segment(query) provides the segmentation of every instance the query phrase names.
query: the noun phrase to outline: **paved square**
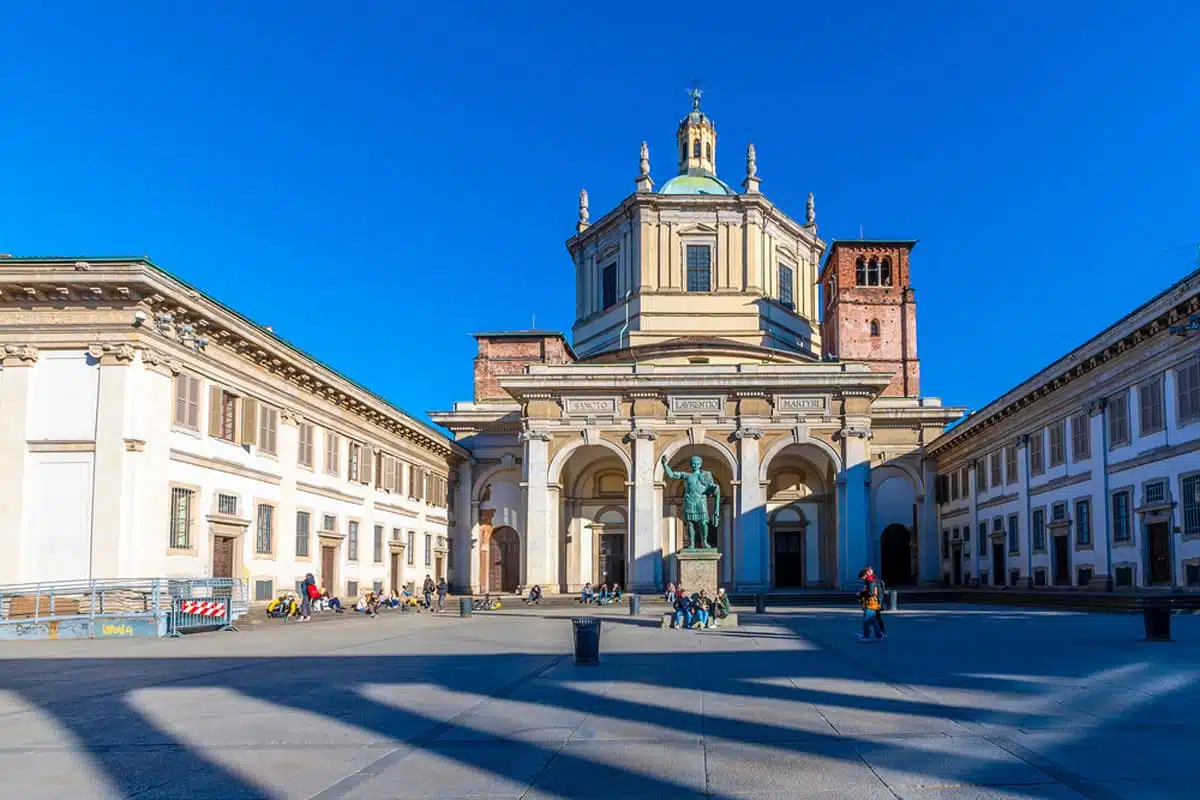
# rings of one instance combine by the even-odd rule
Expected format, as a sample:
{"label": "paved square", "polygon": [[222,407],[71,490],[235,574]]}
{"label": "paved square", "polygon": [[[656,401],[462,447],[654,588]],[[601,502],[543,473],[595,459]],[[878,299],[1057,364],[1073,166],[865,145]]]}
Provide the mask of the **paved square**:
{"label": "paved square", "polygon": [[741,628],[706,632],[661,631],[651,611],[632,621],[623,609],[605,610],[602,665],[576,668],[570,656],[570,608],[476,614],[475,618],[394,614],[172,640],[0,643],[0,773],[6,777],[5,796],[32,798],[738,798],[1195,798],[1200,731],[1200,617],[1175,617],[1176,643],[1144,643],[1138,617],[956,607],[913,608],[889,615],[890,640],[879,644],[856,643],[854,609],[806,609],[745,616]]}

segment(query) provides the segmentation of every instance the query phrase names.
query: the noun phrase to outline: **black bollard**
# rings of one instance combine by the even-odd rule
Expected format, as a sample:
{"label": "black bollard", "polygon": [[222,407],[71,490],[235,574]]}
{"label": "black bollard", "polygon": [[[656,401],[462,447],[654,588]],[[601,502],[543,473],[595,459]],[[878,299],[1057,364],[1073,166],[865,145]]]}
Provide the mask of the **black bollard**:
{"label": "black bollard", "polygon": [[640,595],[629,595],[629,616],[636,616],[640,614]]}
{"label": "black bollard", "polygon": [[765,594],[757,594],[755,597],[755,609],[757,614],[766,614],[766,598]]}
{"label": "black bollard", "polygon": [[470,617],[472,614],[472,598],[468,597],[462,597],[459,604],[460,610],[460,617]]}
{"label": "black bollard", "polygon": [[1147,641],[1171,641],[1171,612],[1169,606],[1164,603],[1151,601],[1144,603],[1142,611],[1145,635]]}
{"label": "black bollard", "polygon": [[888,611],[896,611],[898,608],[898,592],[895,590],[889,590],[887,593]]}
{"label": "black bollard", "polygon": [[601,620],[596,618],[573,618],[575,665],[599,665],[600,634]]}

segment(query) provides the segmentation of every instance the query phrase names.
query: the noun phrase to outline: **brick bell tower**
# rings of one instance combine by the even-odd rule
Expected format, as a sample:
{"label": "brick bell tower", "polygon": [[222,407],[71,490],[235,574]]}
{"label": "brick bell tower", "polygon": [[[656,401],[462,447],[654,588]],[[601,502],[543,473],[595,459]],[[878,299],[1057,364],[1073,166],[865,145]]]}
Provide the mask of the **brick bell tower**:
{"label": "brick bell tower", "polygon": [[917,241],[833,240],[820,277],[824,305],[821,326],[824,355],[841,360],[867,363],[875,371],[895,373],[882,395],[892,397],[919,397],[919,366],[916,335],[916,305],[910,281],[910,254]]}

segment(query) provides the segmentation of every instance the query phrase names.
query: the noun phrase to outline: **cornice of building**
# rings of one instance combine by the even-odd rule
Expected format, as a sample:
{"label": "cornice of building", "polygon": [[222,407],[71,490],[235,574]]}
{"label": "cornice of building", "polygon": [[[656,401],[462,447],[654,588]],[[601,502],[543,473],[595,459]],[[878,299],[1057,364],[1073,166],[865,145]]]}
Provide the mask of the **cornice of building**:
{"label": "cornice of building", "polygon": [[[207,338],[206,348],[218,347],[326,402],[361,417],[365,421],[445,458],[467,459],[467,452],[444,435],[295,347],[287,341],[157,266],[147,258],[96,258],[81,257],[7,258],[0,259],[0,306],[50,310],[71,308],[128,309],[131,315],[127,324],[118,327],[128,332],[138,328],[138,339],[151,342],[160,335],[173,343],[178,330],[189,324],[197,337]],[[110,337],[118,328],[109,323],[95,333]],[[57,324],[39,325],[26,326],[52,332],[64,327]],[[171,322],[160,326],[156,321],[159,314],[169,314]],[[145,311],[145,320],[133,319],[137,310]],[[6,326],[5,333],[15,330]]]}
{"label": "cornice of building", "polygon": [[999,397],[929,444],[927,451],[932,458],[977,437],[1047,397],[1076,383],[1117,358],[1144,347],[1153,339],[1173,335],[1168,329],[1200,311],[1200,270],[1196,270],[1178,282],[1020,384]]}

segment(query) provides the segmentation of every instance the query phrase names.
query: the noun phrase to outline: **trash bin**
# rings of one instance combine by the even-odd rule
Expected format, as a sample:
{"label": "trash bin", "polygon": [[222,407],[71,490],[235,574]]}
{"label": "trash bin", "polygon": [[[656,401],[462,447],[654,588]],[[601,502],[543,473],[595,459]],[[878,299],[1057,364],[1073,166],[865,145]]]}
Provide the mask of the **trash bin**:
{"label": "trash bin", "polygon": [[460,617],[470,617],[472,614],[472,597],[461,597],[459,603],[460,613]]}
{"label": "trash bin", "polygon": [[596,618],[573,618],[575,661],[576,665],[597,665],[599,661],[600,637],[601,620]]}
{"label": "trash bin", "polygon": [[1170,608],[1164,603],[1146,603],[1142,608],[1145,636],[1147,641],[1171,641],[1171,627]]}
{"label": "trash bin", "polygon": [[890,611],[896,611],[898,607],[898,592],[895,590],[887,590],[887,609]]}
{"label": "trash bin", "polygon": [[640,614],[640,596],[636,595],[630,595],[629,600],[629,616],[636,616]]}
{"label": "trash bin", "polygon": [[763,594],[757,594],[755,597],[755,610],[757,614],[762,614],[766,613],[766,596]]}

